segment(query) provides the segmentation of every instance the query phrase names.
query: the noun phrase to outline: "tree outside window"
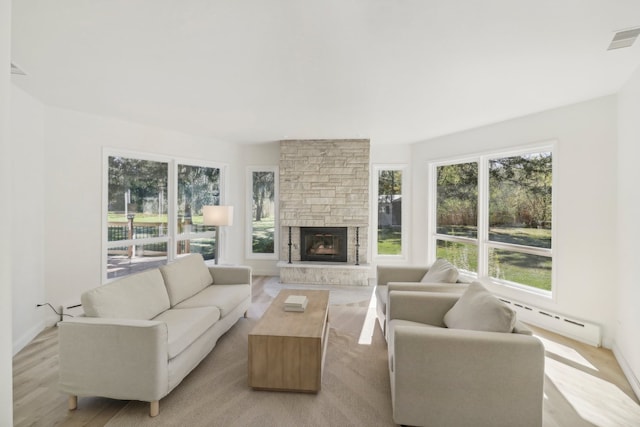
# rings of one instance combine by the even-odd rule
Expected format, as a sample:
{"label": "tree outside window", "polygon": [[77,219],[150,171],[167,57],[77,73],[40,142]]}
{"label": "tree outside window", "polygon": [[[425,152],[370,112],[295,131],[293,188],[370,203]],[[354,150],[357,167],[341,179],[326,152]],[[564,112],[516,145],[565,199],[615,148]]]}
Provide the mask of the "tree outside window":
{"label": "tree outside window", "polygon": [[[497,282],[532,288],[549,293],[552,289],[552,149],[542,149],[504,156],[482,156],[478,160],[434,165],[435,186],[436,190],[435,201],[434,247],[438,258],[445,258],[461,269],[481,277],[488,277]],[[487,192],[480,192],[479,188],[486,188]]]}
{"label": "tree outside window", "polygon": [[250,167],[247,171],[247,200],[250,207],[247,211],[247,217],[250,227],[247,243],[247,252],[249,257],[270,259],[277,258],[278,233],[277,228],[277,207],[276,202],[277,198],[278,178],[277,168],[273,166],[265,167]]}

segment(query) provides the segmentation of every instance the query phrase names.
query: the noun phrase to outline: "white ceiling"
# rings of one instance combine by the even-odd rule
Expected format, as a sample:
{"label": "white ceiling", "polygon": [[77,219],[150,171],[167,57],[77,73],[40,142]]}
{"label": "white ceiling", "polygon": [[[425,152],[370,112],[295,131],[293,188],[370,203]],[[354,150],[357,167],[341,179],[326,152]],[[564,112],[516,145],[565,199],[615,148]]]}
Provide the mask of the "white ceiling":
{"label": "white ceiling", "polygon": [[410,143],[617,92],[640,65],[640,40],[631,48],[606,51],[614,32],[640,25],[640,0],[190,0],[13,0],[12,59],[28,76],[13,76],[14,83],[46,104],[105,115],[240,143],[253,143],[292,138],[370,138],[373,144]]}

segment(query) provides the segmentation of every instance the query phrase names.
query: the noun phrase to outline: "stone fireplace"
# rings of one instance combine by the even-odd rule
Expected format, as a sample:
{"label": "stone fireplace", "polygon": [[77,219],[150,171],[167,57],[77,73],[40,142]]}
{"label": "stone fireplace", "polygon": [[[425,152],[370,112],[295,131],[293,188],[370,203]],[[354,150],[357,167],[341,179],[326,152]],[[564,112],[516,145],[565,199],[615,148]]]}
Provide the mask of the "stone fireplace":
{"label": "stone fireplace", "polygon": [[[369,207],[369,140],[289,140],[280,142],[280,166],[279,207],[282,242],[279,253],[280,280],[284,283],[324,283],[358,285],[368,285],[369,268],[368,261]],[[311,229],[311,236],[304,235]]]}

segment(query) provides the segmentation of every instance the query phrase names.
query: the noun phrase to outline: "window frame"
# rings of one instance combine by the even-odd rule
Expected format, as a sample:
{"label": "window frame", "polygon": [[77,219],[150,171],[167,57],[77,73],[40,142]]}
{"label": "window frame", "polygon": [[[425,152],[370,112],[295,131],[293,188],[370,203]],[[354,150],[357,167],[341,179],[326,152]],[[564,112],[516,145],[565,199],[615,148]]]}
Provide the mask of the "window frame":
{"label": "window frame", "polygon": [[[371,170],[372,170],[371,181],[372,194],[371,201],[371,215],[370,224],[372,224],[372,230],[371,249],[372,259],[379,262],[403,262],[408,259],[409,237],[408,229],[409,215],[411,210],[408,196],[410,193],[409,164],[373,164]],[[378,200],[379,194],[379,173],[382,171],[402,171],[401,186],[402,212],[401,215],[401,247],[400,254],[394,255],[378,253],[378,214],[379,204]]]}
{"label": "window frame", "polygon": [[[105,147],[102,153],[103,160],[102,181],[102,203],[101,214],[102,236],[101,243],[102,247],[101,260],[101,283],[107,283],[129,275],[108,278],[108,248],[115,246],[127,246],[154,243],[166,243],[167,247],[166,263],[168,263],[178,258],[177,251],[177,245],[179,241],[210,237],[215,238],[215,231],[197,232],[190,230],[188,232],[178,233],[177,220],[178,206],[178,170],[177,165],[182,165],[212,168],[217,168],[221,171],[219,184],[220,192],[220,205],[225,204],[227,189],[227,174],[228,165],[224,163],[204,161],[197,159],[174,156],[161,155],[152,153]],[[131,239],[108,242],[108,227],[109,157],[122,157],[130,159],[167,163],[168,167],[167,186],[167,235],[163,236],[139,239]],[[221,259],[226,247],[225,226],[220,231],[222,245],[219,252]]]}
{"label": "window frame", "polygon": [[[247,259],[275,260],[279,260],[279,250],[280,246],[279,237],[279,181],[279,166],[268,165],[266,166],[248,166],[246,169],[246,197],[245,201],[246,205],[245,214],[246,228],[245,255]],[[273,172],[274,174],[274,249],[274,253],[254,253],[253,250],[253,192],[253,172]]]}
{"label": "window frame", "polygon": [[[556,238],[556,208],[557,152],[557,142],[554,140],[528,145],[476,154],[437,160],[428,163],[428,178],[429,204],[427,209],[428,225],[427,253],[429,263],[435,262],[437,251],[437,240],[443,240],[458,243],[477,245],[478,253],[478,269],[477,273],[465,271],[460,272],[463,276],[522,292],[533,294],[548,299],[555,300],[557,295],[557,265],[554,249]],[[499,242],[489,240],[489,162],[493,159],[525,155],[538,152],[550,152],[552,156],[552,181],[551,212],[551,248],[540,248],[509,243]],[[437,230],[437,169],[441,166],[464,163],[478,162],[478,208],[477,239],[439,234]],[[527,254],[543,256],[551,259],[551,290],[549,291],[524,284],[496,278],[489,276],[489,253],[491,249],[507,250]]]}

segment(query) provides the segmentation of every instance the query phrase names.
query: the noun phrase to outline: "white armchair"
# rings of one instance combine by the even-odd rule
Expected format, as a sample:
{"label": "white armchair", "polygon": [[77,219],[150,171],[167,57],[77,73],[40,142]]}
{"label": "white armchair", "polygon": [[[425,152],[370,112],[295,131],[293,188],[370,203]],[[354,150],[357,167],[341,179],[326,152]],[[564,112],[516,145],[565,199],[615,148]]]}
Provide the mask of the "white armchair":
{"label": "white armchair", "polygon": [[393,266],[379,265],[377,268],[377,283],[375,291],[376,299],[376,311],[378,322],[386,339],[386,308],[388,301],[388,293],[393,290],[461,293],[465,291],[469,281],[458,276],[456,268],[454,276],[450,276],[451,282],[443,281],[442,275],[438,274],[436,277],[437,281],[427,282],[423,280],[426,274],[435,267],[436,269],[441,268],[443,263],[445,269],[455,269],[450,263],[440,260],[430,266]]}
{"label": "white armchair", "polygon": [[393,291],[389,293],[388,320],[388,351],[393,413],[393,420],[399,424],[415,426],[462,427],[501,426],[540,427],[542,423],[542,408],[544,373],[544,348],[540,340],[532,336],[530,330],[518,322],[511,333],[446,328],[444,322],[445,315],[459,299],[460,295],[440,293]]}

